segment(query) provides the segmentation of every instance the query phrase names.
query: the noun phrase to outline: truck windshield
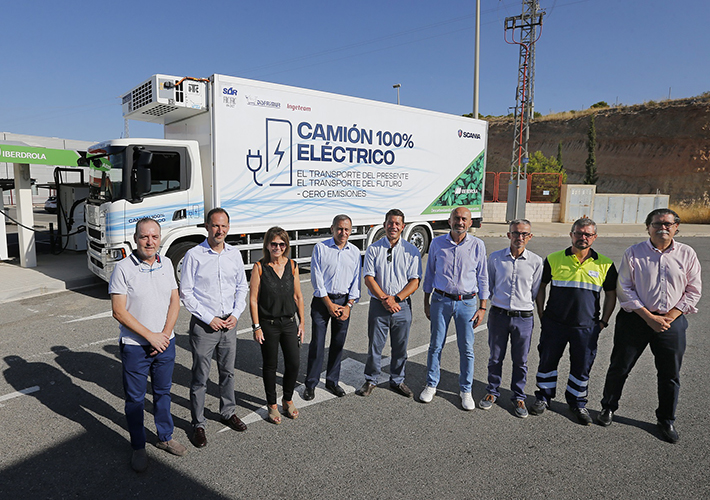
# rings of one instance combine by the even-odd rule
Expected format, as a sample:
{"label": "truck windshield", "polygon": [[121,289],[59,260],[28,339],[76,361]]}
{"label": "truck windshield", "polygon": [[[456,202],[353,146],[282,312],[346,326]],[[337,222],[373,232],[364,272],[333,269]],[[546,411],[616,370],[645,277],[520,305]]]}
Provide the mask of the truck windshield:
{"label": "truck windshield", "polygon": [[89,199],[102,203],[104,202],[117,200],[123,198],[123,172],[125,164],[125,152],[116,154],[112,154],[107,157],[101,158],[97,161],[90,162],[89,186]]}

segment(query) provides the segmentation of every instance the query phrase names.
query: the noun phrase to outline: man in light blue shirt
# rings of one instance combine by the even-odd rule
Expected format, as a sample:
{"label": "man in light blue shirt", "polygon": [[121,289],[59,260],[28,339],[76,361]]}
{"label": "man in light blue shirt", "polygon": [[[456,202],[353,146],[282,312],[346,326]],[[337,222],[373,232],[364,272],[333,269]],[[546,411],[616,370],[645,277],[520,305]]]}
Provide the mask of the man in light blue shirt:
{"label": "man in light blue shirt", "polygon": [[474,353],[474,327],[481,323],[484,317],[488,295],[488,280],[486,262],[486,251],[483,241],[469,234],[468,231],[472,224],[471,211],[464,207],[458,207],[452,211],[449,220],[451,230],[448,234],[437,237],[431,242],[424,281],[424,302],[425,314],[431,322],[431,335],[427,361],[427,384],[420,396],[421,402],[428,403],[433,400],[440,377],[440,361],[449,323],[453,317],[456,326],[457,340],[460,357],[459,389],[463,409],[472,410],[476,407],[471,394],[473,379]]}
{"label": "man in light blue shirt", "polygon": [[414,293],[418,287],[422,272],[420,252],[412,245],[400,237],[405,226],[404,215],[399,209],[393,209],[386,213],[385,224],[386,236],[368,247],[363,268],[364,280],[371,297],[368,320],[368,356],[365,368],[365,383],[356,393],[362,396],[369,396],[377,384],[381,369],[381,355],[389,332],[391,339],[390,386],[396,392],[407,397],[412,397],[412,391],[404,384],[408,339],[412,316],[410,295]]}
{"label": "man in light blue shirt", "polygon": [[509,247],[492,253],[488,260],[491,301],[488,322],[490,357],[489,356],[487,394],[479,403],[479,407],[484,410],[490,409],[500,395],[499,389],[502,377],[502,369],[509,337],[511,346],[512,367],[511,389],[514,406],[514,415],[520,418],[526,418],[528,413],[525,403],[525,390],[527,371],[527,356],[530,348],[533,326],[533,312],[535,301],[540,285],[543,268],[543,259],[525,248],[532,237],[530,221],[523,219],[518,219],[510,222],[507,235],[511,242]]}
{"label": "man in light blue shirt", "polygon": [[311,307],[312,331],[303,399],[309,401],[315,397],[315,388],[318,383],[323,362],[326,335],[328,323],[332,320],[331,337],[326,375],[326,388],[338,397],[346,396],[344,389],[338,385],[343,348],[345,343],[351,310],[354,304],[360,297],[360,250],[348,240],[352,230],[352,221],[348,215],[336,215],[331,226],[333,237],[315,245],[311,258],[311,281],[314,289]]}
{"label": "man in light blue shirt", "polygon": [[229,217],[225,209],[215,208],[208,213],[206,220],[208,236],[204,242],[188,251],[183,261],[180,290],[183,303],[192,316],[190,323],[190,341],[193,357],[190,394],[193,431],[192,442],[198,448],[206,446],[206,420],[204,416],[205,397],[212,356],[216,352],[219,376],[221,422],[237,431],[246,431],[246,426],[236,415],[236,401],[234,387],[234,372],[236,357],[236,327],[238,318],[245,308],[248,285],[240,251],[224,242],[229,230]]}

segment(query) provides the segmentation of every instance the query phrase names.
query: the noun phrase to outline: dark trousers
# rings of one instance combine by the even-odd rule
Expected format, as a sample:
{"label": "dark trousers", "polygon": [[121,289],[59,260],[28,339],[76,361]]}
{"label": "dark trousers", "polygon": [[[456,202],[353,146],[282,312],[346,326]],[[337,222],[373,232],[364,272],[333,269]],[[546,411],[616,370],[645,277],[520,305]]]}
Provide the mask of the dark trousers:
{"label": "dark trousers", "polygon": [[145,448],[146,438],[144,423],[144,403],[148,378],[150,374],[153,397],[154,419],[159,441],[171,441],[174,427],[170,410],[171,400],[170,394],[175,357],[175,339],[171,339],[168,349],[151,357],[148,353],[150,346],[120,344],[120,351],[123,369],[123,385],[125,397],[125,411],[132,448],[136,450]]}
{"label": "dark trousers", "polygon": [[659,405],[656,411],[657,418],[660,422],[669,424],[674,422],[680,386],[679,374],[686,345],[686,332],[688,324],[686,317],[682,315],[671,323],[670,328],[663,332],[654,332],[638,314],[621,310],[617,315],[614,338],[614,345],[611,356],[610,366],[608,370],[601,403],[603,408],[617,411],[624,385],[630,372],[648,344],[654,357],[657,374],[657,385]]}
{"label": "dark trousers", "polygon": [[507,348],[508,340],[510,338],[512,363],[511,388],[512,400],[525,400],[525,388],[527,376],[527,358],[530,347],[534,321],[533,317],[509,317],[502,311],[496,308],[491,308],[488,317],[488,338],[490,353],[488,368],[488,381],[487,392],[497,397],[500,396],[499,388],[502,380],[502,370]]}
{"label": "dark trousers", "polygon": [[283,389],[283,398],[287,401],[292,400],[300,363],[298,335],[298,325],[291,316],[277,319],[264,319],[260,321],[265,340],[261,346],[263,361],[263,378],[267,401],[269,405],[277,405],[276,382],[276,374],[278,363],[278,351],[280,345],[283,352],[284,360]]}
{"label": "dark trousers", "polygon": [[[323,300],[318,297],[314,297],[311,304],[312,336],[309,348],[308,363],[305,384],[307,388],[314,388],[318,384],[323,363],[328,322],[331,322],[331,338],[326,375],[326,383],[336,385],[339,379],[343,348],[346,340],[350,317],[345,321],[331,317]],[[339,298],[330,300],[337,305],[344,306],[348,300],[348,295],[346,294]]]}
{"label": "dark trousers", "polygon": [[558,377],[558,365],[566,347],[569,343],[570,365],[570,371],[567,386],[565,392],[566,401],[570,407],[585,407],[587,402],[589,374],[596,356],[598,339],[600,331],[599,325],[595,324],[590,327],[570,327],[543,316],[541,323],[541,333],[538,348],[540,358],[538,370],[536,377],[538,389],[535,393],[537,398],[548,402],[555,397]]}

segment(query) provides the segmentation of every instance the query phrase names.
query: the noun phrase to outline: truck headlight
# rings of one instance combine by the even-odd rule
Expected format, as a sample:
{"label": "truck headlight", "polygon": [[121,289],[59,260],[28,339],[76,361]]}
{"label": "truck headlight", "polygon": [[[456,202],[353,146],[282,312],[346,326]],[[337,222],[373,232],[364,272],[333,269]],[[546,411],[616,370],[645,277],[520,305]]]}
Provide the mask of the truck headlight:
{"label": "truck headlight", "polygon": [[125,250],[121,248],[117,249],[111,249],[107,251],[108,256],[110,260],[116,260],[116,261],[124,259],[126,256]]}

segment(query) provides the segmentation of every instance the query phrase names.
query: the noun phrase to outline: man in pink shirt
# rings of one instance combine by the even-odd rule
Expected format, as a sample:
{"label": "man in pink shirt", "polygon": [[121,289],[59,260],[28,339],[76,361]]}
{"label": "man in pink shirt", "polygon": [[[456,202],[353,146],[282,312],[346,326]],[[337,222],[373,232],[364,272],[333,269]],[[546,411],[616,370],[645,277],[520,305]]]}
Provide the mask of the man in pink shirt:
{"label": "man in pink shirt", "polygon": [[651,239],[632,246],[626,250],[620,267],[617,288],[621,309],[616,319],[614,344],[601,403],[603,408],[597,419],[598,423],[603,426],[610,425],[622,394],[624,384],[631,370],[645,349],[650,344],[657,370],[659,404],[656,413],[659,429],[663,439],[671,443],[677,442],[679,437],[674,425],[676,409],[680,385],[679,374],[686,345],[687,314],[697,312],[696,306],[701,296],[701,267],[695,251],[690,247],[673,239],[678,230],[680,218],[674,211],[667,209],[655,209],[646,217],[646,226]]}

